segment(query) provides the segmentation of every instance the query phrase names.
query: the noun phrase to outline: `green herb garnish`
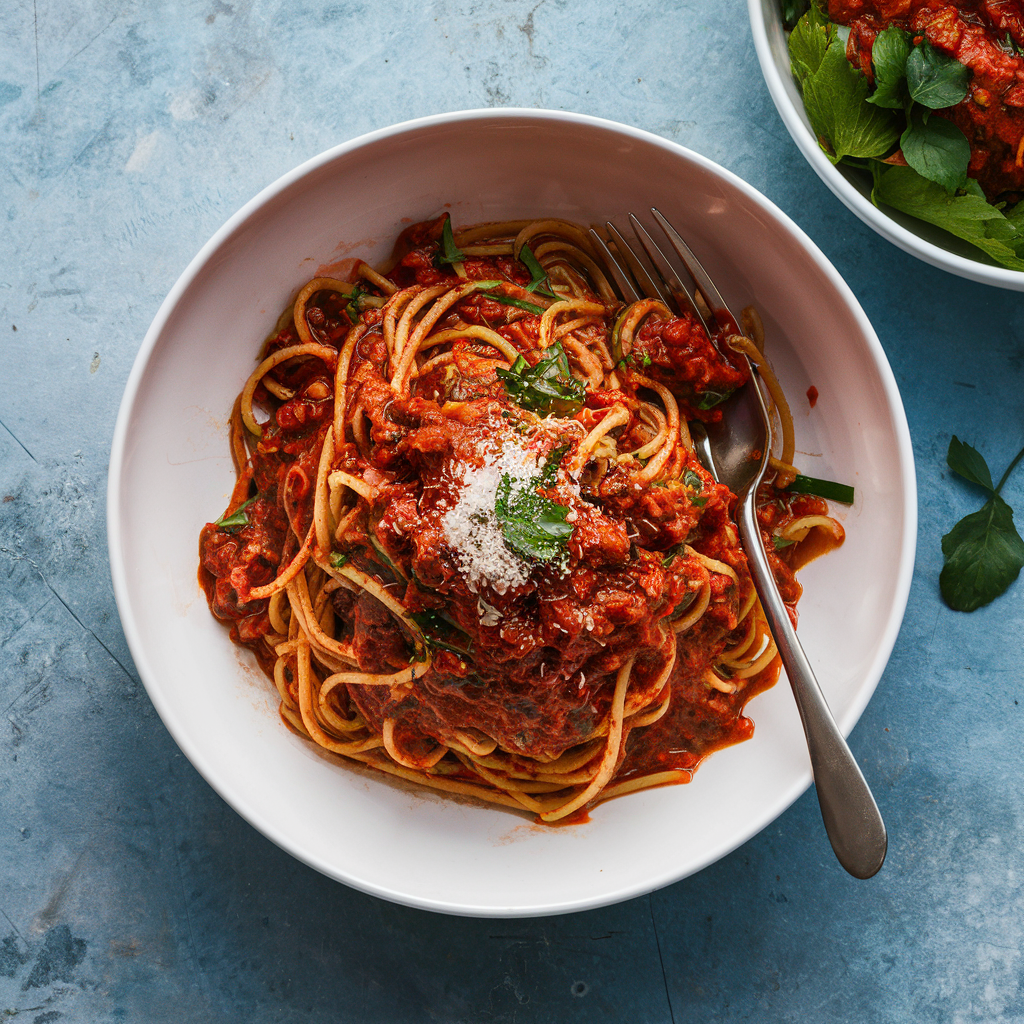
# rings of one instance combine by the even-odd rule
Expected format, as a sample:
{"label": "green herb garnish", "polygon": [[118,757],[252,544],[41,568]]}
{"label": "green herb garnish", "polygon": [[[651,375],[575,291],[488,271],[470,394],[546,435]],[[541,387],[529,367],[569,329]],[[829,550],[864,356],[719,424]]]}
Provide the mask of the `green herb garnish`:
{"label": "green herb garnish", "polygon": [[553,298],[557,297],[551,289],[548,275],[528,245],[524,244],[520,250],[519,259],[531,274],[531,282],[525,287],[528,292],[533,292]]}
{"label": "green herb garnish", "polygon": [[537,315],[542,315],[546,308],[516,297],[505,295],[501,293],[491,292],[488,291],[483,293],[493,300],[501,304],[519,308]]}
{"label": "green herb garnish", "polygon": [[465,255],[455,244],[451,224],[451,216],[446,216],[442,231],[438,252],[434,255],[434,264],[438,267],[446,265],[461,263],[465,260]]}
{"label": "green herb garnish", "polygon": [[349,554],[344,552],[332,552],[330,559],[332,566],[336,568],[340,568],[349,562]]}
{"label": "green herb garnish", "polygon": [[214,523],[215,527],[229,531],[241,528],[250,525],[250,520],[246,511],[257,499],[260,495],[256,495],[243,503],[231,514],[223,517]]}
{"label": "green herb garnish", "polygon": [[854,487],[832,481],[809,477],[798,474],[784,492],[815,496],[845,504],[853,504],[855,496]]}
{"label": "green herb garnish", "polygon": [[911,168],[895,166],[876,175],[872,198],[876,205],[885,205],[937,226],[981,249],[997,262],[1011,269],[1024,271],[1024,201],[1008,211],[988,203],[979,185],[972,179],[967,180],[965,188],[951,196],[943,186],[927,180]]}
{"label": "green herb garnish", "polygon": [[909,53],[906,60],[906,76],[909,93],[912,100],[934,110],[952,107],[967,97],[972,72],[955,58],[935,48],[924,38]]}
{"label": "green herb garnish", "polygon": [[663,553],[662,562],[663,567],[667,568],[675,558],[683,552],[685,547],[685,542],[681,542],[672,546]]}
{"label": "green herb garnish", "polygon": [[349,301],[345,304],[343,308],[352,325],[354,325],[358,322],[361,309],[361,299],[370,293],[357,284],[349,295]]}
{"label": "green herb garnish", "polygon": [[547,416],[553,414],[565,417],[574,415],[582,406],[586,392],[584,383],[572,376],[567,357],[560,344],[556,342],[548,348],[537,364],[531,367],[524,357],[520,355],[509,370],[499,368],[496,372],[510,398],[522,408]]}
{"label": "green herb garnish", "polygon": [[422,632],[424,644],[428,649],[433,648],[445,650],[468,658],[472,650],[472,638],[449,619],[434,611],[424,611],[424,612],[410,613],[409,617],[415,622]]}
{"label": "green herb garnish", "polygon": [[734,393],[733,389],[722,391],[718,391],[709,389],[699,393],[699,400],[694,408],[707,411],[728,399]]}
{"label": "green herb garnish", "polygon": [[776,551],[782,550],[790,546],[796,542],[791,538],[787,538],[777,535],[773,535],[772,538],[773,544]]}
{"label": "green herb garnish", "polygon": [[[850,64],[846,57],[845,44],[838,35],[833,35],[815,71],[808,70],[803,79],[803,98],[808,117],[823,149],[834,164],[847,157],[868,158],[886,155],[900,139],[899,124],[895,114],[867,102],[870,86],[867,78]],[[808,29],[817,40],[822,33],[818,27]],[[793,36],[810,16],[806,15],[794,31]]]}
{"label": "green herb garnish", "polygon": [[794,25],[803,14],[808,10],[809,4],[809,0],[782,0],[782,11],[784,23],[788,26]]}
{"label": "green herb garnish", "polygon": [[962,518],[942,540],[942,550],[945,561],[939,580],[941,593],[947,604],[955,610],[970,611],[989,603],[1005,592],[1018,576],[1024,564],[1024,544],[1014,524],[1013,510],[999,495],[1010,474],[1024,455],[1024,448],[1016,454],[997,485],[993,486],[990,470],[984,458],[976,449],[962,442],[954,435],[950,442],[947,454],[947,465],[958,475],[981,488],[990,496],[981,509]]}
{"label": "green herb garnish", "polygon": [[556,480],[558,468],[570,445],[565,444],[553,450],[538,477],[513,490],[511,475],[503,474],[497,490],[495,505],[495,515],[502,528],[505,541],[509,548],[522,557],[548,562],[564,557],[568,540],[573,531],[573,526],[565,520],[570,510],[537,492],[539,488],[552,486]]}

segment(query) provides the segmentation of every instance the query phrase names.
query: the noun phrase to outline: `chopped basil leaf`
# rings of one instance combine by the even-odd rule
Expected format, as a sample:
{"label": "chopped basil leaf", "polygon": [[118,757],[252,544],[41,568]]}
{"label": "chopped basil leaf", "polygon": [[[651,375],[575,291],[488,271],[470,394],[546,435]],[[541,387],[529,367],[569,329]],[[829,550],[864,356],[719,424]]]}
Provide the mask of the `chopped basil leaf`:
{"label": "chopped basil leaf", "polygon": [[669,614],[673,617],[686,611],[696,600],[700,590],[687,592],[674,607]]}
{"label": "chopped basil leaf", "polygon": [[531,282],[525,287],[528,292],[535,292],[553,298],[557,298],[551,288],[547,273],[537,259],[528,245],[524,244],[521,249],[518,260],[523,263],[531,274]]}
{"label": "chopped basil leaf", "polygon": [[564,557],[567,543],[574,527],[565,520],[570,510],[537,492],[539,487],[549,487],[554,484],[558,467],[569,446],[565,445],[554,450],[537,478],[513,490],[510,474],[503,474],[497,490],[495,505],[495,515],[502,528],[505,541],[509,548],[521,556],[549,562]]}
{"label": "chopped basil leaf", "polygon": [[440,266],[463,262],[466,256],[455,244],[451,226],[451,220],[449,215],[444,222],[438,251],[434,257],[434,266]]}
{"label": "chopped basil leaf", "polygon": [[348,553],[342,552],[332,552],[330,559],[332,566],[339,568],[348,563],[349,559]]}
{"label": "chopped basil leaf", "polygon": [[674,559],[684,551],[685,546],[685,542],[680,542],[667,549],[663,556],[662,561],[663,567],[668,567]]}
{"label": "chopped basil leaf", "polygon": [[706,411],[725,401],[733,394],[733,390],[719,391],[709,389],[698,393],[699,399],[695,407],[700,410]]}
{"label": "chopped basil leaf", "polygon": [[542,315],[545,311],[545,307],[539,306],[519,298],[489,291],[484,291],[488,298],[501,304],[519,308],[537,315]]}
{"label": "chopped basil leaf", "polygon": [[584,383],[571,375],[567,356],[558,342],[550,346],[535,366],[531,367],[523,356],[518,357],[510,370],[498,369],[496,372],[510,398],[522,408],[544,415],[573,416],[582,406],[586,391]]}
{"label": "chopped basil leaf", "polygon": [[357,284],[354,289],[349,295],[349,300],[343,308],[351,323],[354,325],[358,322],[361,309],[360,299],[370,293]]}
{"label": "chopped basil leaf", "polygon": [[798,474],[793,481],[784,491],[790,493],[803,494],[821,497],[825,499],[847,504],[853,504],[855,495],[854,487],[832,481],[809,477]]}
{"label": "chopped basil leaf", "polygon": [[932,109],[943,109],[956,105],[966,97],[972,74],[970,70],[953,57],[934,47],[925,38],[909,54],[906,64],[907,83],[910,95],[915,102]]}
{"label": "chopped basil leaf", "polygon": [[409,617],[420,627],[424,642],[428,649],[435,648],[449,651],[467,658],[472,650],[472,641],[471,637],[439,612],[431,611],[410,613]]}
{"label": "chopped basil leaf", "polygon": [[242,504],[231,514],[223,517],[214,523],[216,527],[230,531],[234,529],[238,529],[250,525],[250,520],[246,511],[257,499],[260,495],[256,495]]}
{"label": "chopped basil leaf", "polygon": [[773,535],[772,538],[775,550],[781,550],[790,546],[795,543],[795,540],[791,538],[787,538],[777,535]]}

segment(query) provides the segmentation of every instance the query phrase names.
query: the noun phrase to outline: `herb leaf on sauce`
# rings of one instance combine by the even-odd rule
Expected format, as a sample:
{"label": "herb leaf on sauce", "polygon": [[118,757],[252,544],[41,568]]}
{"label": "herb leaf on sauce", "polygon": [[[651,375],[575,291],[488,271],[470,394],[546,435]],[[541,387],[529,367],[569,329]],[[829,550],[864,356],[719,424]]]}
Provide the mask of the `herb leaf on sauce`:
{"label": "herb leaf on sauce", "polygon": [[1024,448],[1014,458],[997,485],[993,486],[990,471],[984,458],[976,449],[962,442],[954,434],[947,453],[947,465],[958,475],[983,489],[990,496],[982,508],[962,518],[941,540],[945,563],[939,578],[941,593],[947,604],[955,610],[970,611],[989,603],[1008,589],[1024,567],[1024,544],[1014,524],[1013,510],[1000,495],[1000,491],[1014,468],[1024,455]]}
{"label": "herb leaf on sauce", "polygon": [[446,216],[443,227],[438,251],[433,258],[435,266],[439,266],[461,263],[466,259],[465,255],[455,244],[451,224],[451,216]]}
{"label": "herb leaf on sauce", "polygon": [[528,245],[524,244],[520,250],[519,259],[531,274],[531,282],[526,286],[526,291],[533,292],[552,298],[557,298],[551,289],[548,275]]}
{"label": "herb leaf on sauce", "polygon": [[972,72],[954,57],[935,48],[925,38],[907,56],[906,67],[907,84],[911,99],[931,109],[941,109],[951,107],[962,101],[967,95]]}
{"label": "herb leaf on sauce", "polygon": [[906,82],[906,69],[912,46],[910,34],[897,26],[890,25],[877,35],[872,47],[872,61],[875,79],[875,91],[867,100],[877,106],[900,110],[904,110],[910,97]]}
{"label": "herb leaf on sauce", "polygon": [[900,141],[902,153],[908,165],[925,178],[940,185],[951,194],[964,187],[967,181],[967,171],[971,153],[969,143],[959,128],[952,122],[940,116],[929,116],[929,111],[913,107],[908,116],[909,124]]}
{"label": "herb leaf on sauce", "polygon": [[214,526],[230,532],[237,529],[250,525],[250,520],[246,510],[256,501],[259,495],[256,495],[239,506],[231,515],[225,516],[215,522]]}
{"label": "herb leaf on sauce", "polygon": [[[792,71],[802,91],[806,112],[822,149],[832,162],[870,171],[873,177],[872,201],[939,227],[981,250],[993,261],[1009,269],[1024,270],[1024,201],[1009,209],[1002,202],[988,202],[979,184],[968,176],[971,144],[950,118],[932,116],[932,110],[947,110],[966,99],[973,71],[923,37],[915,46],[913,34],[891,24],[876,35],[871,52],[873,84],[846,57],[846,31],[831,22],[815,0],[791,30],[788,43]],[[793,9],[782,0],[784,17]],[[873,109],[880,118],[872,119],[865,112]]]}
{"label": "herb leaf on sauce", "polygon": [[569,446],[563,445],[553,450],[539,476],[514,490],[510,474],[503,474],[497,490],[495,505],[495,515],[502,528],[506,544],[519,556],[550,562],[562,557],[574,527],[565,520],[570,510],[539,493],[538,488],[552,486],[555,481],[558,467]]}
{"label": "herb leaf on sauce", "polygon": [[498,369],[496,373],[503,383],[509,397],[521,407],[542,415],[573,416],[582,406],[586,391],[584,383],[572,376],[567,357],[560,344],[556,342],[548,348],[537,364],[531,367],[522,355],[517,358],[510,370]]}
{"label": "herb leaf on sauce", "polygon": [[424,644],[427,648],[441,649],[466,657],[470,656],[472,649],[472,638],[452,622],[437,611],[424,611],[422,612],[410,613],[409,617],[415,622],[422,632]]}

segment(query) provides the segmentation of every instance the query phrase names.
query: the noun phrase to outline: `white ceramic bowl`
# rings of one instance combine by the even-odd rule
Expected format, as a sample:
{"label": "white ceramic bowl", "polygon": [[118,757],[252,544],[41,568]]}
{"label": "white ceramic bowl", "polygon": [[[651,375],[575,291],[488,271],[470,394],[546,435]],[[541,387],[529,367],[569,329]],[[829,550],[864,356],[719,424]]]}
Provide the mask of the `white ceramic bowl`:
{"label": "white ceramic bowl", "polygon": [[748,0],[749,16],[756,51],[768,89],[787,129],[803,155],[831,191],[856,215],[879,234],[905,251],[929,264],[967,279],[1011,290],[1024,291],[1024,272],[998,266],[972,246],[933,226],[889,208],[881,210],[871,202],[871,176],[855,169],[834,166],[822,150],[810,125],[798,87],[792,74],[779,0]]}
{"label": "white ceramic bowl", "polygon": [[[351,255],[382,259],[402,225],[450,210],[458,223],[550,213],[588,223],[655,204],[680,227],[735,307],[756,301],[766,322],[771,356],[796,409],[805,471],[856,484],[857,502],[843,517],[849,537],[843,549],[807,567],[800,633],[842,729],[852,728],[880,678],[900,626],[911,578],[916,530],[915,482],[908,430],[897,388],[876,336],[850,290],[810,240],[766,199],[728,172],[677,145],[629,127],[578,115],[533,110],[490,110],[436,116],[379,131],[329,150],[281,178],[240,210],[200,251],[160,307],[131,373],[116,426],[109,482],[109,547],[118,606],[136,665],[165,724],[186,755],[216,790],[260,831],[310,866],[366,892],[421,908],[477,916],[528,916],[580,910],[626,899],[682,878],[726,854],[772,821],[810,784],[799,718],[785,682],[751,703],[755,738],[707,759],[692,784],[647,792],[601,805],[584,825],[544,828],[508,812],[435,795],[329,759],[285,729],[278,718],[276,691],[209,613],[196,579],[199,528],[224,508],[233,480],[226,430],[227,415],[266,333],[293,292],[323,265]],[[823,832],[806,852],[816,858],[829,849]],[[803,396],[812,383],[821,395],[813,412]]]}

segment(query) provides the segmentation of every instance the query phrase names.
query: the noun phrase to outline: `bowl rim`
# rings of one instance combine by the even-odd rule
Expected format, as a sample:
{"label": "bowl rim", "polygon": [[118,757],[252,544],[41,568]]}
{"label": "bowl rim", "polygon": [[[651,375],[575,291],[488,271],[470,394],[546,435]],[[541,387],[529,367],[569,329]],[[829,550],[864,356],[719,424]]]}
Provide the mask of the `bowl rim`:
{"label": "bowl rim", "polygon": [[115,599],[130,652],[151,701],[172,738],[206,782],[253,827],[293,857],[330,878],[368,894],[411,907],[454,915],[493,918],[542,916],[576,912],[606,906],[649,893],[704,869],[753,837],[792,805],[811,784],[810,766],[779,799],[774,813],[757,818],[743,837],[728,849],[715,849],[687,872],[665,872],[635,885],[586,899],[527,906],[470,906],[418,896],[343,875],[338,868],[297,847],[258,807],[236,795],[217,773],[170,708],[150,664],[140,627],[134,613],[122,541],[121,490],[129,439],[128,432],[148,364],[181,297],[222,246],[249,217],[296,182],[330,162],[353,151],[391,137],[461,122],[504,121],[560,122],[600,129],[667,150],[739,190],[806,249],[857,323],[871,354],[880,384],[892,414],[901,480],[903,525],[892,607],[864,682],[838,722],[845,736],[852,730],[877,687],[897,639],[909,597],[916,554],[918,508],[915,466],[909,427],[898,386],[879,339],[850,287],[812,239],[782,210],[736,174],[700,154],[650,132],[607,119],[565,111],[525,108],[479,108],[429,115],[371,131],[318,153],[276,179],[241,207],[210,237],[182,272],[159,307],[141,345],[127,379],[115,425],[109,465],[107,496],[107,543]]}
{"label": "bowl rim", "polygon": [[985,263],[958,254],[933,243],[906,228],[866,199],[838,170],[828,159],[786,91],[784,80],[773,58],[764,15],[764,0],[747,0],[752,36],[764,79],[777,110],[795,144],[826,186],[859,218],[881,236],[904,251],[928,264],[974,282],[1010,290],[1024,291],[1024,272]]}

